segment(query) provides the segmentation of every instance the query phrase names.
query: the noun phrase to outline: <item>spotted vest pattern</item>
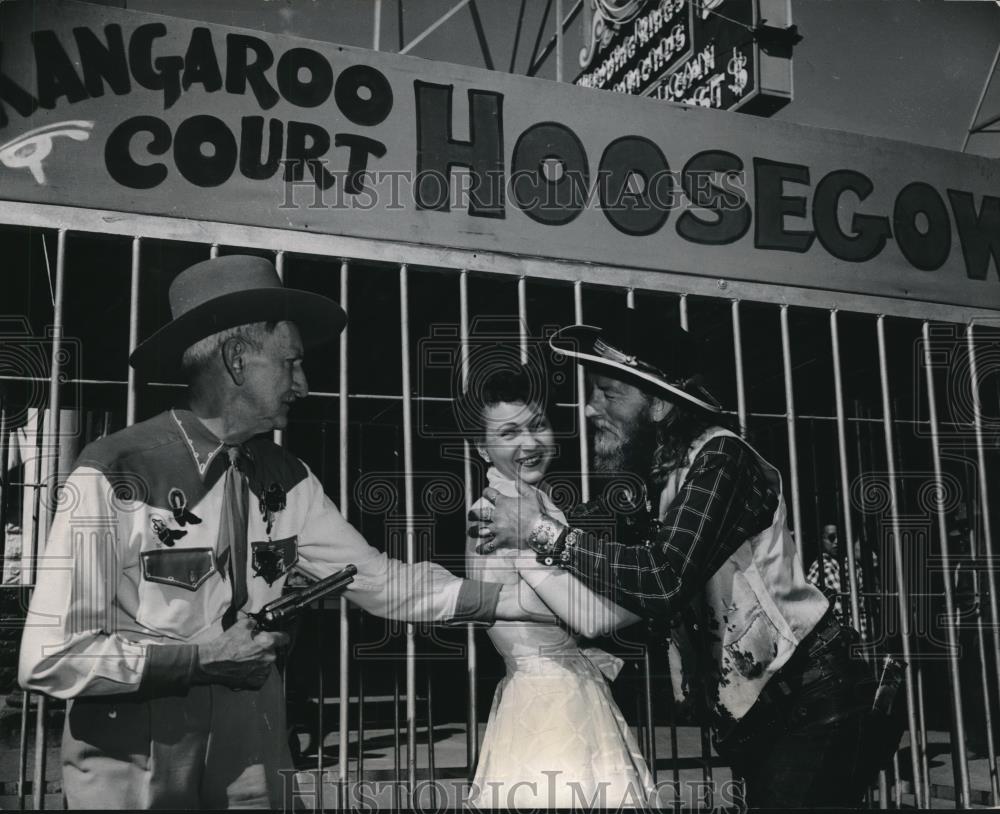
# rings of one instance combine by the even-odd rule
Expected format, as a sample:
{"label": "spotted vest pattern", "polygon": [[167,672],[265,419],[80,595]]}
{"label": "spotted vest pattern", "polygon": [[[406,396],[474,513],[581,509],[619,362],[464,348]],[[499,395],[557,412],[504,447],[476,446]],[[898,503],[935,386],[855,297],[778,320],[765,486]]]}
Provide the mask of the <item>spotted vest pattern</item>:
{"label": "spotted vest pattern", "polygon": [[[702,594],[695,599],[682,627],[675,626],[669,646],[675,693],[680,701],[687,701],[695,682],[681,678],[699,675],[704,679],[704,689],[712,724],[722,735],[750,710],[770,678],[786,664],[798,645],[825,613],[829,603],[820,591],[806,581],[792,533],[786,524],[786,510],[780,473],[755,450],[747,445],[757,458],[772,489],[779,495],[778,506],[769,527],[743,543],[709,579]],[[688,475],[690,464],[706,442],[721,436],[738,436],[727,430],[713,426],[692,443],[687,456],[688,465],[673,471],[660,495],[659,516],[663,517]]]}

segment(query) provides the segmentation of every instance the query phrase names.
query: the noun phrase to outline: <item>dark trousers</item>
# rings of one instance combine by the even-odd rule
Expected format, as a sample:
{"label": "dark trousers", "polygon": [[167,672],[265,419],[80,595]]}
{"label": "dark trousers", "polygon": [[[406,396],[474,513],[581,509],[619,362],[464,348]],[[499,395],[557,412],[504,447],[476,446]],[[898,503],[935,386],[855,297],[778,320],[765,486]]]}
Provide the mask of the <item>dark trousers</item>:
{"label": "dark trousers", "polygon": [[851,630],[840,626],[828,613],[786,666],[771,679],[760,699],[729,736],[716,744],[718,751],[731,762],[733,773],[745,780],[747,806],[755,808],[857,807],[879,767],[871,765],[870,740],[870,714],[876,683],[871,667],[859,658],[850,658]]}

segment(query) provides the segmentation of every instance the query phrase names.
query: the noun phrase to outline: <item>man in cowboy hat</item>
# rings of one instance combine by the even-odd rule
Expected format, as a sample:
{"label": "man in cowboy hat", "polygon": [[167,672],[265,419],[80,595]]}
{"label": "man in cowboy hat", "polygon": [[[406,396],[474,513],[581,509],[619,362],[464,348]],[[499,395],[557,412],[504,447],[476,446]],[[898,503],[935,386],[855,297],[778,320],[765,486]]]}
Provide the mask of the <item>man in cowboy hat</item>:
{"label": "man in cowboy hat", "polygon": [[21,685],[69,701],[63,745],[63,788],[71,809],[282,807],[292,787],[281,774],[291,769],[281,682],[274,663],[286,634],[256,632],[249,615],[278,596],[293,565],[320,579],[352,563],[358,571],[345,596],[371,613],[402,620],[434,622],[525,618],[511,590],[464,580],[429,562],[406,566],[372,547],[344,519],[305,464],[272,442],[269,432],[287,426],[289,407],[308,393],[302,362],[304,349],[335,337],[347,322],[338,304],[318,295],[284,288],[269,260],[229,255],[199,263],[179,274],[170,287],[171,322],[138,346],[129,361],[141,371],[183,377],[188,383],[189,408],[171,410],[87,446],[63,487],[27,620],[20,658]]}
{"label": "man in cowboy hat", "polygon": [[481,551],[506,546],[523,548],[518,568],[561,567],[592,589],[648,618],[671,624],[671,662],[688,684],[700,687],[718,747],[745,781],[750,806],[853,805],[860,801],[866,779],[855,771],[862,724],[874,690],[865,670],[849,658],[849,636],[830,615],[824,594],[806,582],[787,519],[779,471],[736,434],[725,428],[720,406],[703,384],[696,349],[686,330],[665,328],[663,316],[629,309],[605,329],[580,324],[560,330],[550,339],[553,350],[580,360],[589,378],[589,399],[585,410],[592,432],[593,471],[603,477],[603,494],[570,514],[566,526],[547,516],[527,488],[519,501],[486,489],[483,495],[495,505],[473,515],[470,534],[482,537]]}

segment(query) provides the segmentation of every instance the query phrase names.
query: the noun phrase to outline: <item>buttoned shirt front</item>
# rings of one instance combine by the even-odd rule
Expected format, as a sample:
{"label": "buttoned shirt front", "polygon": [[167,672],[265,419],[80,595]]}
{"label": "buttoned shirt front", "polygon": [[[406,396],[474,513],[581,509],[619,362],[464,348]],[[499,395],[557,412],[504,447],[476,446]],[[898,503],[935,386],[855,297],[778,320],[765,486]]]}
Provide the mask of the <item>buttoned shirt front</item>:
{"label": "buttoned shirt front", "polygon": [[[228,455],[219,440],[189,411],[170,411],[87,446],[62,489],[47,547],[38,562],[38,578],[21,646],[20,679],[25,687],[68,699],[81,694],[114,694],[185,681],[168,657],[159,676],[149,674],[148,665],[172,652],[154,645],[193,645],[221,635],[223,616],[232,601],[232,585],[219,561],[219,531]],[[241,610],[252,613],[279,595],[292,566],[320,579],[352,563],[359,571],[345,594],[350,601],[379,616],[411,621],[489,620],[500,588],[464,580],[431,563],[404,564],[373,547],[345,520],[306,465],[264,436],[243,444],[240,467],[250,485],[245,571],[248,599]]]}

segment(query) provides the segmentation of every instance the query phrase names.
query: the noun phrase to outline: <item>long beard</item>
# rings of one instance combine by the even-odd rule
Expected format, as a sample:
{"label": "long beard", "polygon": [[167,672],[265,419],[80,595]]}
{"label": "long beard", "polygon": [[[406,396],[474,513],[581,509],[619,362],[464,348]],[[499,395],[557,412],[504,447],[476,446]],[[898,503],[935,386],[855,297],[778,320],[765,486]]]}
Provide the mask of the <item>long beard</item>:
{"label": "long beard", "polygon": [[623,473],[628,473],[645,478],[650,473],[655,446],[655,427],[645,414],[638,417],[623,429],[623,436],[619,438],[607,432],[601,433],[595,438],[593,448],[593,472],[606,476]]}

